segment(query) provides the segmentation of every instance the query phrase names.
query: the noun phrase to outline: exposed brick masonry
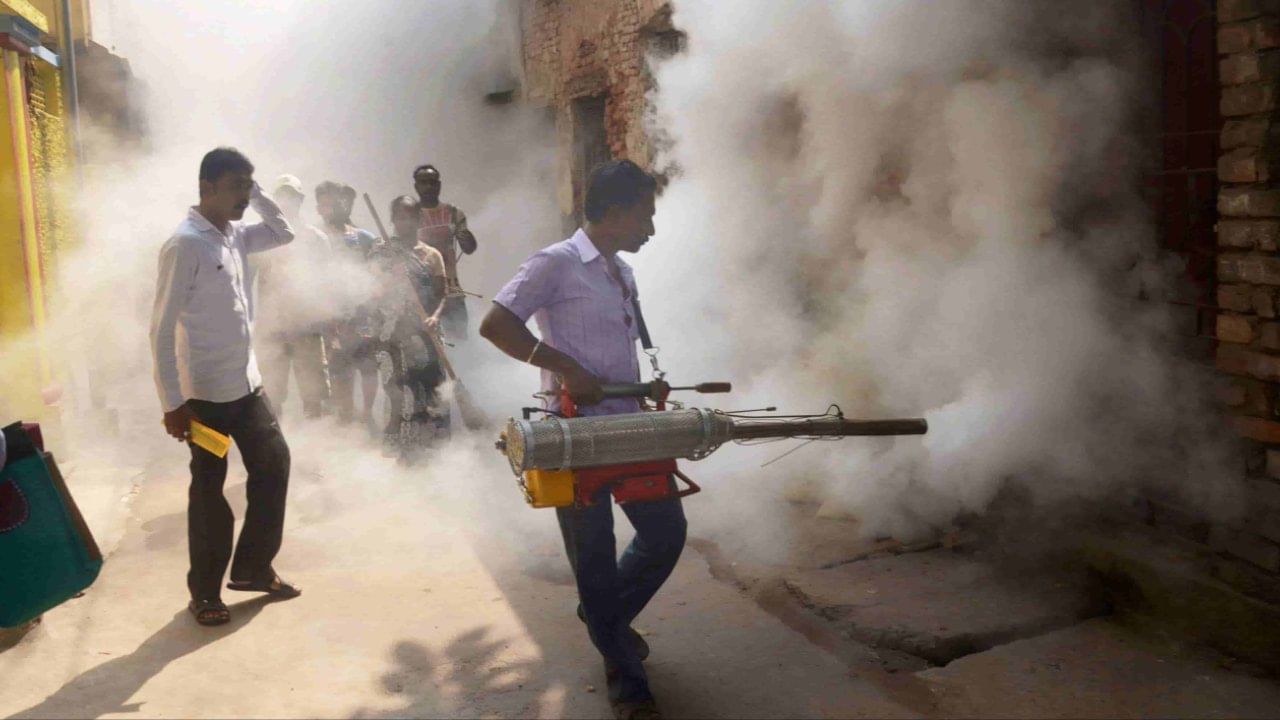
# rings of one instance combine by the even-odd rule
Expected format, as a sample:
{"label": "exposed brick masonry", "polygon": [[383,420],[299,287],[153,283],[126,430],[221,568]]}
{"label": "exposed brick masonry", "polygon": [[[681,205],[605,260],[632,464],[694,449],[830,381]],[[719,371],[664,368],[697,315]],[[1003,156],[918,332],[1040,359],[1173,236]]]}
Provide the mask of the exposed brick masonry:
{"label": "exposed brick masonry", "polygon": [[1269,574],[1280,573],[1280,434],[1280,321],[1276,320],[1280,286],[1280,90],[1280,0],[1218,0],[1219,79],[1222,86],[1220,112],[1224,119],[1218,173],[1220,179],[1217,276],[1217,366],[1230,377],[1220,399],[1235,413],[1234,425],[1266,463],[1251,463],[1253,477],[1248,478],[1247,516],[1233,526],[1213,527],[1208,538],[1211,546],[1225,557],[1243,561],[1255,570],[1243,573],[1224,566],[1218,576],[1234,585],[1257,585],[1259,569]]}
{"label": "exposed brick masonry", "polygon": [[[646,95],[650,87],[645,74],[646,34],[668,26],[670,10],[668,0],[525,0],[522,8],[524,100],[554,109],[562,160],[573,157],[574,128],[571,104],[577,97],[604,97],[608,142],[613,157],[631,159],[648,168],[652,161],[652,146],[645,127]],[[574,180],[568,162],[562,162],[559,192],[563,213],[572,209]]]}

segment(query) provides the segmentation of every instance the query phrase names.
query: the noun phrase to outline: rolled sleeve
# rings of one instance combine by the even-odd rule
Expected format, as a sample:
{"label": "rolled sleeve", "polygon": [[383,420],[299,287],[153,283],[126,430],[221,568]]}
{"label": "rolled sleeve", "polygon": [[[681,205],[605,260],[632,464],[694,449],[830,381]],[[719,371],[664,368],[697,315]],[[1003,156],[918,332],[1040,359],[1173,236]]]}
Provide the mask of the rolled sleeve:
{"label": "rolled sleeve", "polygon": [[558,285],[563,275],[557,271],[558,259],[545,250],[530,257],[518,270],[514,276],[499,292],[494,298],[494,302],[509,310],[523,321],[527,321],[535,312],[556,302],[560,294]]}

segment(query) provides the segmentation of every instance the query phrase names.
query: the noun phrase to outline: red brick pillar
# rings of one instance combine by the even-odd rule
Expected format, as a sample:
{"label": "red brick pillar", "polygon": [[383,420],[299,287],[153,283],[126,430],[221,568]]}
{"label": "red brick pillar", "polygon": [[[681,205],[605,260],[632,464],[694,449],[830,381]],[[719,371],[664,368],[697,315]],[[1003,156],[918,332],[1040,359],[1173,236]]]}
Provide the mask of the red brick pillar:
{"label": "red brick pillar", "polygon": [[1280,286],[1280,112],[1280,0],[1219,0],[1217,10],[1221,116],[1225,119],[1220,139],[1218,221],[1217,304],[1220,309],[1216,324],[1218,367],[1231,377],[1223,399],[1231,409],[1237,429],[1253,444],[1255,457],[1265,451],[1266,463],[1251,462],[1247,517],[1229,527],[1213,527],[1210,543],[1226,558],[1239,558],[1247,564],[1220,563],[1219,576],[1263,595],[1271,595],[1280,585],[1271,582],[1280,571],[1280,321],[1276,316]]}

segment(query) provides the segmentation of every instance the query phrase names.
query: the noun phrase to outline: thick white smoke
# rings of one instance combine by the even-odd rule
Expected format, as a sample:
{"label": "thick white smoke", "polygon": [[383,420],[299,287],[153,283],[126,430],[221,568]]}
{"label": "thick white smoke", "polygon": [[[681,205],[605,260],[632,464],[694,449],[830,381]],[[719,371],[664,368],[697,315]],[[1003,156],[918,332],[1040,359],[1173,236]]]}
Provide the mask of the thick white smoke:
{"label": "thick white smoke", "polygon": [[1138,192],[1143,149],[1137,117],[1149,90],[1131,23],[1115,3],[1046,4],[1025,2],[850,2],[676,2],[674,24],[688,34],[688,52],[656,66],[655,127],[669,147],[659,162],[674,176],[659,206],[658,235],[637,260],[654,326],[668,342],[669,363],[702,379],[733,379],[741,390],[735,403],[816,412],[837,401],[850,416],[926,416],[932,428],[925,438],[816,444],[763,471],[756,469],[769,454],[721,450],[724,495],[802,477],[830,514],[854,514],[866,533],[908,536],[944,524],[963,511],[983,511],[1003,484],[1014,479],[1046,502],[1152,484],[1179,491],[1199,508],[1219,505],[1238,469],[1228,463],[1205,400],[1207,378],[1176,357],[1169,339],[1171,314],[1161,302],[1133,302],[1139,291],[1160,299],[1172,290],[1174,274],[1156,252],[1153,225]]}
{"label": "thick white smoke", "polygon": [[[1216,506],[1233,475],[1203,404],[1204,380],[1172,357],[1165,306],[1130,301],[1140,290],[1159,299],[1174,276],[1155,250],[1151,219],[1135,190],[1144,148],[1135,118],[1147,91],[1130,29],[1114,4],[1005,2],[740,2],[676,2],[675,24],[688,34],[688,51],[656,67],[654,131],[668,146],[658,161],[674,178],[659,204],[658,237],[636,258],[647,315],[674,381],[733,379],[738,389],[726,408],[776,404],[785,410],[820,411],[834,400],[851,416],[926,416],[932,425],[926,438],[815,444],[762,471],[758,465],[791,446],[752,451],[730,447],[690,470],[710,491],[689,504],[697,532],[722,518],[726,531],[774,545],[763,519],[777,507],[764,499],[785,480],[817,496],[829,514],[854,514],[867,534],[924,532],[963,511],[984,509],[1002,484],[1016,479],[1043,501],[1098,496],[1142,482],[1180,491],[1196,507]],[[261,181],[292,172],[311,190],[323,178],[347,182],[385,207],[392,196],[410,191],[409,172],[419,162],[435,162],[444,175],[444,198],[467,210],[481,249],[460,268],[468,288],[490,295],[530,251],[559,238],[553,188],[554,138],[541,111],[520,105],[486,106],[484,94],[507,89],[518,68],[513,5],[500,2],[222,2],[217,4],[114,0],[112,42],[148,86],[151,149],[143,156],[91,141],[94,162],[78,195],[84,218],[82,250],[63,263],[50,344],[75,358],[64,415],[85,423],[89,366],[112,407],[137,420],[119,453],[180,459],[184,452],[161,435],[146,338],[158,248],[195,200],[199,156],[217,144],[237,145],[255,160]],[[537,376],[475,340],[454,359],[472,391],[499,418],[525,404]],[[297,455],[325,465],[333,481],[387,473],[388,463],[327,424],[286,426]],[[429,471],[434,478],[493,479],[507,495],[470,508],[480,520],[511,507],[520,522],[491,523],[512,534],[547,518],[522,509],[500,460],[480,444]],[[314,303],[331,300],[333,283],[316,282]],[[359,204],[354,220],[372,226]],[[303,213],[316,222],[310,196]]]}
{"label": "thick white smoke", "polygon": [[[462,261],[460,272],[467,289],[491,296],[525,256],[560,233],[552,182],[556,144],[545,112],[519,104],[487,104],[486,94],[513,89],[520,69],[514,7],[496,0],[405,3],[383,0],[358,3],[232,0],[217,3],[117,0],[109,3],[110,45],[127,60],[146,90],[143,110],[151,131],[144,148],[125,146],[84,118],[89,161],[82,184],[67,177],[65,189],[79,210],[78,248],[61,258],[47,342],[59,359],[64,437],[56,438],[59,456],[79,458],[82,472],[69,478],[93,527],[118,526],[121,496],[140,472],[159,463],[166,474],[184,475],[186,450],[162,433],[147,336],[159,248],[198,200],[196,174],[202,154],[219,145],[235,145],[252,159],[264,187],[283,172],[300,176],[307,192],[303,219],[318,225],[312,189],[323,180],[341,181],[370,194],[390,231],[387,206],[393,197],[413,191],[411,172],[419,163],[434,163],[443,174],[443,198],[466,211],[480,251]],[[336,502],[332,495],[366,483],[366,501],[383,503],[443,483],[454,483],[451,508],[462,510],[461,487],[474,499],[482,480],[502,484],[497,507],[510,515],[525,513],[505,463],[491,448],[491,438],[461,440],[428,470],[397,468],[362,429],[302,421],[295,385],[283,415],[298,478],[291,498],[305,517],[312,509],[351,510],[352,499]],[[474,340],[451,351],[455,365],[473,394],[498,419],[517,412],[537,385],[537,375]],[[313,309],[339,308],[370,279],[319,269],[295,298]],[[0,348],[6,358],[35,352],[31,337]],[[361,200],[352,215],[356,224],[377,232]],[[469,301],[473,331],[488,302]],[[102,394],[106,411],[92,406],[90,390]]]}
{"label": "thick white smoke", "polygon": [[[112,42],[148,89],[149,152],[118,151],[91,132],[86,186],[78,193],[84,221],[83,249],[64,268],[54,342],[73,336],[85,340],[113,395],[147,400],[147,388],[134,382],[150,372],[145,339],[158,249],[196,200],[196,171],[201,155],[216,145],[234,145],[248,154],[264,187],[282,172],[300,176],[307,191],[304,220],[319,225],[311,192],[322,179],[344,182],[371,196],[389,230],[388,203],[394,196],[412,192],[411,170],[420,163],[434,162],[444,174],[444,199],[466,210],[481,251],[463,261],[460,271],[469,289],[490,295],[523,256],[559,231],[553,197],[547,190],[554,163],[554,139],[542,113],[517,105],[486,105],[487,93],[511,88],[518,73],[518,45],[512,9],[497,2],[442,2],[409,6],[393,2],[331,3],[286,2],[266,4],[238,0],[214,5],[118,0],[111,5]],[[343,307],[346,296],[368,284],[364,277],[328,277],[319,270],[298,300],[313,309]],[[361,199],[352,217],[358,225],[377,231]],[[461,349],[460,370],[477,360]],[[487,308],[477,301],[470,309],[476,317]]]}

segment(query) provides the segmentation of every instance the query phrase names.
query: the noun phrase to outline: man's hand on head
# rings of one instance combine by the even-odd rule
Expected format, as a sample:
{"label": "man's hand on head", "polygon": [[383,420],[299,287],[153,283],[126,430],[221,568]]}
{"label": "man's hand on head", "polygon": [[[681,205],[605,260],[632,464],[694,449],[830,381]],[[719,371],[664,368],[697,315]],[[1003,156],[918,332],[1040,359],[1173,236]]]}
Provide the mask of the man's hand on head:
{"label": "man's hand on head", "polygon": [[197,418],[185,403],[173,410],[164,413],[163,422],[167,433],[179,441],[188,441],[190,434],[191,422]]}

